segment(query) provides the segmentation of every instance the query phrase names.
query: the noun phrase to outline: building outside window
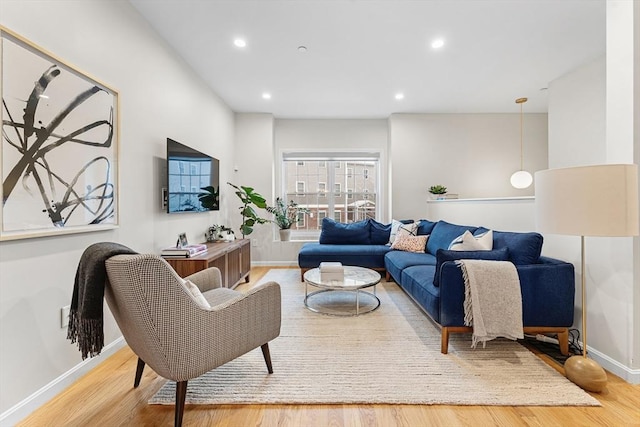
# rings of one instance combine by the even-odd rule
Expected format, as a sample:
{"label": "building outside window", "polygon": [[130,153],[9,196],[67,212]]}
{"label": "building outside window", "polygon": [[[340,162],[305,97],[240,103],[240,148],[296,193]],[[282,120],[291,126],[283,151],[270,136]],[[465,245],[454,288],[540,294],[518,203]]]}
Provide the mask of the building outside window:
{"label": "building outside window", "polygon": [[304,153],[283,153],[280,196],[287,200],[293,200],[301,206],[309,210],[309,214],[299,217],[291,236],[292,240],[314,240],[318,238],[323,218],[328,217],[340,222],[355,222],[370,218],[378,218],[380,178],[379,153],[347,153],[308,154]]}

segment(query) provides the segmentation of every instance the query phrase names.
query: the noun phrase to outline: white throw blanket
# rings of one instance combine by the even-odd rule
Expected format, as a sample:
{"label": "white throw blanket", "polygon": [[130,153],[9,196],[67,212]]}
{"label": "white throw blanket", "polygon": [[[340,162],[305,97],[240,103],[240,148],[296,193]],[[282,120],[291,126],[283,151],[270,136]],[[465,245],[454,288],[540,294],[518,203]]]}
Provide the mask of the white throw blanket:
{"label": "white throw blanket", "polygon": [[486,345],[486,341],[499,337],[505,337],[512,340],[523,339],[522,302],[519,277],[516,268],[511,262],[504,261],[470,260],[455,261],[461,267],[465,284],[464,319],[466,326],[473,326],[472,346],[474,349],[479,341]]}

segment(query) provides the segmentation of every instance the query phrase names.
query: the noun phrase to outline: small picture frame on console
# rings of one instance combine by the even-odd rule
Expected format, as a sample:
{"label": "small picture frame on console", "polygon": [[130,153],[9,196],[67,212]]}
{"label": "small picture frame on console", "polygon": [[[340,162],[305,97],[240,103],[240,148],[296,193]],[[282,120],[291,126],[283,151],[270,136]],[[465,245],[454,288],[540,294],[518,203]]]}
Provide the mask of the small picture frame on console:
{"label": "small picture frame on console", "polygon": [[188,246],[188,241],[186,235],[186,233],[183,233],[179,234],[177,242],[176,247],[181,249],[181,248]]}

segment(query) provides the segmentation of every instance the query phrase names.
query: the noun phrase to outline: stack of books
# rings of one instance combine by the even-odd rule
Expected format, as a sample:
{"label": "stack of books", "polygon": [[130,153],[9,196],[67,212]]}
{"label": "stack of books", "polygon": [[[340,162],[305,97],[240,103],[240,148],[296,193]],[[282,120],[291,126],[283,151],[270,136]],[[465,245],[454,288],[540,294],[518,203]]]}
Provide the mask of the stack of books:
{"label": "stack of books", "polygon": [[163,249],[160,255],[164,257],[181,258],[187,258],[195,256],[204,252],[206,252],[207,248],[206,244],[191,244],[186,246],[178,247],[171,247]]}

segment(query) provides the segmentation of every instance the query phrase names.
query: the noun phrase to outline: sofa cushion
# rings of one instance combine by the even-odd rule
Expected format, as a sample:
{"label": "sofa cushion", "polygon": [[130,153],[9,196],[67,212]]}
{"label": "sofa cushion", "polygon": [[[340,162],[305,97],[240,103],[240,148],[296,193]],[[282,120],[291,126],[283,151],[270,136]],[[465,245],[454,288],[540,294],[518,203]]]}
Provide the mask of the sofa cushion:
{"label": "sofa cushion", "polygon": [[388,243],[390,239],[391,228],[391,224],[383,224],[373,219],[369,219],[370,235],[370,243],[376,245],[384,245]]}
{"label": "sofa cushion", "polygon": [[434,255],[423,253],[415,253],[400,251],[395,251],[391,250],[385,256],[385,268],[389,274],[393,277],[396,282],[400,282],[401,278],[401,274],[404,269],[410,266],[421,265],[430,265],[435,267],[436,263],[436,259]]}
{"label": "sofa cushion", "polygon": [[330,218],[324,217],[322,223],[322,229],[319,240],[321,244],[363,245],[370,244],[370,232],[369,221],[367,220],[351,223],[340,223]]}
{"label": "sofa cushion", "polygon": [[411,296],[436,322],[440,322],[440,288],[433,286],[433,279],[435,267],[431,265],[419,265],[409,267],[402,271],[402,275],[401,280],[403,284],[402,286]]}
{"label": "sofa cushion", "polygon": [[484,250],[482,251],[454,251],[441,249],[436,252],[436,267],[433,285],[439,288],[440,274],[443,262],[465,259],[496,260],[495,261],[509,261],[509,248],[503,248],[489,251]]}
{"label": "sofa cushion", "polygon": [[[535,232],[506,232],[493,230],[493,249],[509,248],[510,260],[516,265],[521,265],[534,264],[539,262],[541,252],[543,243],[543,236]],[[479,227],[474,234],[478,234],[488,230],[483,227]]]}
{"label": "sofa cushion", "polygon": [[333,244],[305,243],[300,250],[298,256],[298,263],[300,268],[314,268],[319,266],[321,262],[340,262],[344,265],[348,265],[382,269],[385,266],[384,257],[386,253],[391,251],[391,247],[384,245],[355,245]]}
{"label": "sofa cushion", "polygon": [[467,229],[472,233],[478,228],[473,226],[464,226],[452,224],[442,221],[438,221],[435,225],[430,235],[427,245],[427,251],[432,254],[435,255],[439,249],[448,249],[453,240],[464,233]]}
{"label": "sofa cushion", "polygon": [[471,232],[467,230],[450,244],[449,250],[462,251],[489,250],[493,249],[493,235],[492,230],[489,230],[484,233],[478,234],[474,236]]}
{"label": "sofa cushion", "polygon": [[424,219],[420,219],[418,228],[417,233],[419,235],[430,235],[434,227],[437,223],[438,222],[434,222]]}
{"label": "sofa cushion", "polygon": [[391,245],[391,249],[411,252],[418,253],[425,253],[426,245],[429,235],[414,236],[398,234],[395,239],[394,243]]}

